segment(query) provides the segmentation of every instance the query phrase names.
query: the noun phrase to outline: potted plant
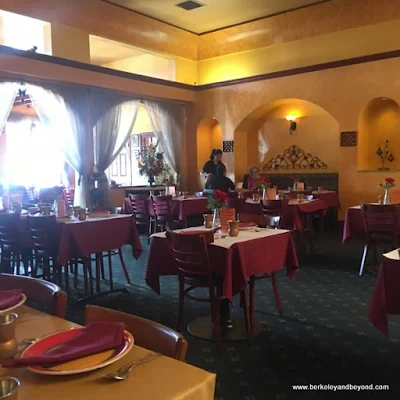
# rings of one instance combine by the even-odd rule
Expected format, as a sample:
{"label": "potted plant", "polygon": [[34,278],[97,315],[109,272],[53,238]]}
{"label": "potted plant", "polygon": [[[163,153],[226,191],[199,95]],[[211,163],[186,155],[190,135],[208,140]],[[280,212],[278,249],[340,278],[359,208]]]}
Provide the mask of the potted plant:
{"label": "potted plant", "polygon": [[155,177],[159,175],[163,171],[164,167],[163,154],[157,151],[158,142],[155,144],[150,144],[146,146],[145,150],[140,153],[138,161],[139,173],[141,176],[146,175],[148,180],[149,186],[152,186],[155,181]]}

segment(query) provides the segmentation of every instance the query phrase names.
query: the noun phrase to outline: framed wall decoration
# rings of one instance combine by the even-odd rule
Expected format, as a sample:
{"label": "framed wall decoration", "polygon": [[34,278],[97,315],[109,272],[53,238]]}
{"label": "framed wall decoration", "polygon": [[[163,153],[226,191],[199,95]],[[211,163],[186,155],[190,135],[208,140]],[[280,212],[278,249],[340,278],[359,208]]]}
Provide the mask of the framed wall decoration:
{"label": "framed wall decoration", "polygon": [[341,132],[340,137],[340,146],[343,147],[353,147],[357,146],[357,133],[356,131],[352,131],[350,132]]}
{"label": "framed wall decoration", "polygon": [[139,147],[139,136],[138,134],[134,134],[132,135],[131,136],[131,141],[132,147]]}
{"label": "framed wall decoration", "polygon": [[232,141],[223,141],[223,147],[222,151],[228,153],[232,153],[234,150],[234,142]]}

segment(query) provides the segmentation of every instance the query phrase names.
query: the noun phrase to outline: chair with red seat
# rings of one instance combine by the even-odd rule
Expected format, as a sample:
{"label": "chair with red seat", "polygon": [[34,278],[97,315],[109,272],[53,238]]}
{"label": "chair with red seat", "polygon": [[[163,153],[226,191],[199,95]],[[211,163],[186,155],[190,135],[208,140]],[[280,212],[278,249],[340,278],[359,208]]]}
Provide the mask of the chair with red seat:
{"label": "chair with red seat", "polygon": [[367,255],[370,248],[372,247],[376,258],[376,254],[377,246],[382,245],[386,245],[389,251],[399,247],[399,235],[398,226],[400,218],[400,207],[395,205],[362,204],[361,207],[363,217],[365,233],[365,242],[363,254],[360,267],[359,275],[362,276]]}
{"label": "chair with red seat", "polygon": [[[219,302],[227,298],[222,293],[222,277],[214,273],[210,262],[208,250],[208,245],[213,239],[213,232],[193,234],[182,234],[174,232],[167,228],[166,236],[172,249],[174,259],[178,268],[179,284],[179,299],[177,325],[177,331],[181,327],[185,296],[193,301],[210,302],[212,320],[214,327],[214,332],[218,354],[221,353],[220,311]],[[242,292],[243,302],[248,332],[250,329],[250,324],[247,293],[246,287]],[[200,297],[189,293],[196,288],[208,288],[208,297]]]}

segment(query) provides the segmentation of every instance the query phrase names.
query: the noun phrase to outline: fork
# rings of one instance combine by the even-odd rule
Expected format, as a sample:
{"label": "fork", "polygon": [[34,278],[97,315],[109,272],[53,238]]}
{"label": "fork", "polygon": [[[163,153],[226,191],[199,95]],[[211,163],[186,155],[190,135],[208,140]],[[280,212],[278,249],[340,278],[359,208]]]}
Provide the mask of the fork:
{"label": "fork", "polygon": [[148,362],[157,358],[161,357],[163,355],[160,353],[156,353],[142,358],[132,363],[125,365],[113,373],[109,373],[102,375],[104,377],[111,380],[118,380],[118,381],[127,379],[132,369],[140,365]]}

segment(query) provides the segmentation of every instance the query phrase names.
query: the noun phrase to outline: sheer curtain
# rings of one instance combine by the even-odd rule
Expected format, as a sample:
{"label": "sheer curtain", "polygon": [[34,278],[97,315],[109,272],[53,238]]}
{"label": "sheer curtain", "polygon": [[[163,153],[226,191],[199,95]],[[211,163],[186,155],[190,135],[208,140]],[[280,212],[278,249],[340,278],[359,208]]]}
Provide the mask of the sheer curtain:
{"label": "sheer curtain", "polygon": [[65,159],[72,168],[77,172],[76,179],[74,205],[85,207],[87,206],[87,175],[92,166],[91,152],[89,150],[91,147],[91,137],[89,127],[89,107],[87,90],[78,88],[67,88],[61,87],[52,90],[34,85],[28,85],[28,93],[31,97],[33,105],[38,115],[41,122],[47,126],[53,133],[53,137],[54,143],[57,143]]}
{"label": "sheer curtain", "polygon": [[14,102],[18,88],[18,84],[15,82],[2,82],[0,85],[0,132],[2,131],[8,118],[14,103]]}
{"label": "sheer curtain", "polygon": [[[95,164],[99,172],[104,173],[124,147],[129,138],[136,120],[138,109],[140,103],[137,99],[115,105],[110,109],[101,114],[96,114],[100,117],[94,127],[94,154]],[[104,106],[99,109],[104,111]]]}
{"label": "sheer curtain", "polygon": [[98,171],[106,179],[105,172],[122,150],[131,134],[135,123],[140,103],[138,100],[131,100],[111,106],[114,102],[111,97],[108,100],[106,95],[93,100],[95,104],[94,109],[94,115],[97,120],[93,130],[94,161]]}
{"label": "sheer curtain", "polygon": [[143,102],[148,113],[153,130],[164,153],[164,157],[169,166],[176,172],[178,181],[178,185],[181,168],[182,137],[183,121],[183,108],[181,105],[173,103],[164,103],[148,100],[144,100]]}

